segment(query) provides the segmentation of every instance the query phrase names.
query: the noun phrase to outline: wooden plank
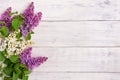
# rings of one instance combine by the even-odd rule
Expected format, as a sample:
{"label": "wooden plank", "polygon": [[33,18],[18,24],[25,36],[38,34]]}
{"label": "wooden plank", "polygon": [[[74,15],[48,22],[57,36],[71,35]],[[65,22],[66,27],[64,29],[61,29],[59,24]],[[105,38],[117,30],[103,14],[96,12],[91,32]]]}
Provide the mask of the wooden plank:
{"label": "wooden plank", "polygon": [[31,76],[30,75],[29,80],[41,80],[39,79],[44,80],[49,80],[47,79],[52,80],[119,80],[120,78],[119,74],[120,75],[119,73],[114,74],[112,73],[41,73],[33,72]]}
{"label": "wooden plank", "polygon": [[[36,10],[37,11],[41,10],[43,13],[43,20],[54,20],[52,21],[57,20],[120,20],[120,0],[35,0],[33,1],[35,2]],[[13,10],[19,10],[20,12],[25,9],[28,5],[27,3],[29,3],[33,0],[23,0],[25,1],[18,0],[14,1],[16,0],[8,0],[10,1],[6,0],[1,0],[0,3],[3,3],[0,6],[0,13],[6,8],[9,6],[11,6],[15,9]],[[22,3],[22,8],[21,6]]]}
{"label": "wooden plank", "polygon": [[81,21],[83,22],[42,22],[35,30],[35,34],[33,36],[33,40],[36,44],[33,46],[43,47],[47,46],[54,47],[77,46],[77,47],[84,46],[112,46],[117,47],[115,46],[120,46],[120,29],[119,25],[120,25],[119,21],[103,21],[101,22],[97,21],[87,22]]}
{"label": "wooden plank", "polygon": [[88,72],[98,73],[96,72],[101,73],[108,72],[112,73],[116,72],[120,72],[120,48],[78,48],[74,47],[76,48],[34,48],[33,51],[33,56],[45,56],[49,57],[48,61],[42,65],[40,65],[42,66],[37,68],[33,71],[44,72],[86,72],[90,73]]}

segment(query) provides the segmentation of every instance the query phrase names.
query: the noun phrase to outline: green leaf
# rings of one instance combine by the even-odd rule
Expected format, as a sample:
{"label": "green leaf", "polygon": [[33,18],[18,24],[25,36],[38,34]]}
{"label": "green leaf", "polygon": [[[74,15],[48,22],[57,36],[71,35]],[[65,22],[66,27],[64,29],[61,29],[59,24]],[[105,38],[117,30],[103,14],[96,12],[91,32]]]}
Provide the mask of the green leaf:
{"label": "green leaf", "polygon": [[5,37],[9,36],[8,35],[8,30],[6,26],[2,26],[2,28],[0,30],[1,34]]}
{"label": "green leaf", "polygon": [[11,67],[8,67],[4,68],[4,73],[9,76],[11,76],[13,71],[13,68]]}
{"label": "green leaf", "polygon": [[25,19],[26,18],[22,15],[24,14],[21,14],[19,15],[21,19]]}
{"label": "green leaf", "polygon": [[34,34],[33,30],[31,33],[32,34]]}
{"label": "green leaf", "polygon": [[8,55],[6,48],[3,52],[4,55]]}
{"label": "green leaf", "polygon": [[0,64],[0,71],[2,68],[2,64]]}
{"label": "green leaf", "polygon": [[15,72],[20,75],[22,74],[22,71],[18,68],[17,69],[16,67]]}
{"label": "green leaf", "polygon": [[16,38],[21,39],[19,38],[23,35],[20,33],[19,32],[16,36]]}
{"label": "green leaf", "polygon": [[5,59],[4,64],[9,65],[11,64],[11,61],[9,59]]}
{"label": "green leaf", "polygon": [[19,56],[17,55],[13,55],[11,56],[10,57],[10,61],[14,63],[20,62]]}
{"label": "green leaf", "polygon": [[12,80],[12,78],[10,77],[4,77],[4,80]]}
{"label": "green leaf", "polygon": [[11,80],[18,80],[18,74],[17,74],[13,72],[13,79]]}
{"label": "green leaf", "polygon": [[26,36],[26,40],[30,40],[31,38],[31,33],[30,33]]}
{"label": "green leaf", "polygon": [[26,65],[24,64],[20,64],[20,67],[23,68],[28,69]]}
{"label": "green leaf", "polygon": [[21,80],[22,78],[22,74],[19,74],[19,79]]}
{"label": "green leaf", "polygon": [[0,73],[0,77],[4,76],[2,75],[4,74]]}
{"label": "green leaf", "polygon": [[0,64],[0,72],[4,71],[3,70],[2,64]]}
{"label": "green leaf", "polygon": [[29,71],[24,71],[25,76],[26,75],[31,73],[33,71],[27,70]]}
{"label": "green leaf", "polygon": [[14,65],[14,69],[17,74],[21,74],[23,72],[19,69],[20,67],[20,63],[18,63]]}
{"label": "green leaf", "polygon": [[23,75],[22,80],[28,80],[28,76]]}
{"label": "green leaf", "polygon": [[18,14],[18,11],[10,13],[10,17],[11,16],[15,14]]}
{"label": "green leaf", "polygon": [[3,52],[0,52],[0,61],[6,60],[5,59]]}
{"label": "green leaf", "polygon": [[18,18],[16,18],[12,20],[12,27],[14,30],[18,30],[21,24],[22,24],[22,20]]}

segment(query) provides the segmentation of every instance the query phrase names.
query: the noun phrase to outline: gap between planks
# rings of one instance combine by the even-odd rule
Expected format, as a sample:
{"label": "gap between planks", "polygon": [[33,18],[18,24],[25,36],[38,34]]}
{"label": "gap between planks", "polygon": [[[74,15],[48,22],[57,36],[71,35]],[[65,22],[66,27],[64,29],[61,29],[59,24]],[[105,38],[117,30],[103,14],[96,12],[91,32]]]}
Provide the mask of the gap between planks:
{"label": "gap between planks", "polygon": [[32,46],[35,48],[120,48],[120,46]]}
{"label": "gap between planks", "polygon": [[91,22],[89,21],[93,22],[91,21],[103,22],[101,21],[105,22],[103,21],[108,22],[111,21],[109,22],[113,21],[115,22],[116,21],[120,21],[120,20],[43,20],[40,22]]}
{"label": "gap between planks", "polygon": [[103,73],[110,74],[108,73],[114,74],[112,73],[116,74],[120,74],[120,72],[114,72],[104,71],[100,72],[102,71],[35,71],[33,72],[42,73],[93,73],[91,74],[96,73]]}

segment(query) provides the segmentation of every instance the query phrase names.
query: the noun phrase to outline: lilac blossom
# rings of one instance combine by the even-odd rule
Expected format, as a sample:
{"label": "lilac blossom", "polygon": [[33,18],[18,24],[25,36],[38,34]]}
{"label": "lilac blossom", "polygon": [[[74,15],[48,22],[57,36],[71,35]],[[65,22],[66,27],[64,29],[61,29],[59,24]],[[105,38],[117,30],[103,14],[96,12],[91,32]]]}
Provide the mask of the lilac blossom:
{"label": "lilac blossom", "polygon": [[20,26],[20,29],[23,36],[27,36],[29,33],[28,29],[27,28],[27,27]]}
{"label": "lilac blossom", "polygon": [[39,13],[35,14],[34,18],[32,20],[32,26],[36,27],[37,26],[39,25],[39,21],[41,20],[42,13],[41,12],[37,12]]}
{"label": "lilac blossom", "polygon": [[20,57],[21,63],[23,63],[27,62],[27,59],[28,61],[31,57],[31,55],[32,47],[30,47],[26,49],[21,53]]}
{"label": "lilac blossom", "polygon": [[29,24],[32,19],[34,15],[34,3],[32,2],[29,6],[24,12],[23,14],[24,16],[27,20],[28,23],[29,21]]}
{"label": "lilac blossom", "polygon": [[[25,21],[24,22],[25,26],[23,26],[27,28],[24,28],[21,30],[23,34],[21,35],[26,36],[27,35],[27,32],[31,32],[34,28],[35,27],[39,25],[42,15],[41,11],[40,13],[39,11],[36,15],[34,12],[34,3],[32,2],[24,12],[23,15],[25,17]],[[26,34],[24,34],[25,32]],[[29,31],[26,31],[27,30]]]}
{"label": "lilac blossom", "polygon": [[[1,15],[0,19],[1,23],[2,21],[5,22],[4,26],[5,26],[9,27],[11,24],[12,19],[10,15],[12,9],[11,8],[10,6],[7,10],[6,8],[6,11]],[[0,24],[0,27],[3,26],[3,24]]]}
{"label": "lilac blossom", "polygon": [[35,57],[37,58],[31,57],[31,54],[32,48],[30,47],[26,49],[21,53],[20,58],[22,64],[26,64],[29,69],[31,70],[35,67],[37,67],[43,63],[49,58],[45,57]]}
{"label": "lilac blossom", "polygon": [[34,67],[37,67],[43,63],[49,58],[45,57],[39,57],[33,58],[33,57],[30,59],[28,59],[26,64],[31,71]]}
{"label": "lilac blossom", "polygon": [[42,13],[40,12],[39,11],[36,15],[34,12],[34,3],[32,2],[29,6],[24,12],[23,14],[26,19],[26,25],[30,25],[29,26],[30,29],[32,25],[33,26],[35,27],[38,26],[42,16]]}

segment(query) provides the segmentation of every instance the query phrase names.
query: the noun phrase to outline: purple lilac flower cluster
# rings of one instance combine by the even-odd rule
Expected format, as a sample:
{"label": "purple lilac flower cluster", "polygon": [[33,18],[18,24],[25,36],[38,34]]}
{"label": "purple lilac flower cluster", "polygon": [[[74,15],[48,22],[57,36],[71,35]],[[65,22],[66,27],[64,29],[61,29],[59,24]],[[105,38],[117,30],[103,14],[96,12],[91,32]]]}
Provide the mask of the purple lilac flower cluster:
{"label": "purple lilac flower cluster", "polygon": [[39,11],[36,15],[34,12],[34,6],[33,1],[25,11],[23,14],[26,19],[24,22],[24,23],[26,27],[22,26],[20,27],[22,32],[23,37],[24,36],[27,36],[29,32],[31,32],[34,28],[34,27],[38,26],[41,19],[42,13],[40,12]]}
{"label": "purple lilac flower cluster", "polygon": [[11,24],[12,19],[10,15],[12,9],[11,8],[10,6],[1,16],[0,19],[1,25],[0,23],[0,28],[4,25],[7,27],[9,27]]}
{"label": "purple lilac flower cluster", "polygon": [[37,58],[31,57],[31,55],[32,47],[30,47],[26,49],[21,53],[20,57],[21,56],[20,58],[21,62],[22,63],[27,65],[30,70],[31,68],[31,70],[35,67],[37,67],[48,59],[47,57],[35,57]]}

